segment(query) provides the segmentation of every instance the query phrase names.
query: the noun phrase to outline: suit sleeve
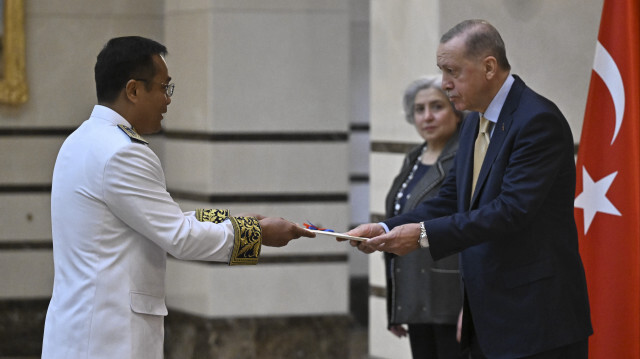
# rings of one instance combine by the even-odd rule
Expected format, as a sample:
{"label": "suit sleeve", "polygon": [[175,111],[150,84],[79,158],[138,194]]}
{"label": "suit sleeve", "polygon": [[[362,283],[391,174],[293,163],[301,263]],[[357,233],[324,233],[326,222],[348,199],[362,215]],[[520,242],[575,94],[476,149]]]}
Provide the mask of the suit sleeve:
{"label": "suit sleeve", "polygon": [[[546,202],[545,208],[561,208],[567,191],[572,191],[575,178],[575,169],[573,161],[573,144],[569,130],[565,128],[563,120],[553,113],[540,113],[521,124],[515,131],[513,139],[504,143],[498,158],[492,166],[490,176],[480,195],[481,203],[476,209],[464,211],[438,218],[430,218],[425,222],[428,232],[431,246],[430,250],[434,259],[439,259],[483,242],[518,239],[514,234],[534,225],[539,216],[565,216],[565,213],[542,213],[541,209]],[[552,201],[558,201],[558,206],[553,206]],[[572,208],[569,208],[569,216],[573,215]]]}
{"label": "suit sleeve", "polygon": [[[442,185],[439,190],[437,196],[431,198],[423,202],[414,209],[397,216],[385,220],[384,223],[391,229],[399,225],[410,223],[415,223],[423,221],[430,218],[435,218],[448,215],[456,211],[457,197],[457,175],[455,171],[457,165],[458,155],[453,160],[453,164],[451,168],[447,173]],[[471,121],[464,121],[462,126],[464,126]]]}
{"label": "suit sleeve", "polygon": [[[575,169],[573,165],[573,143],[569,131],[564,125],[564,120],[553,112],[543,112],[524,120],[513,129],[514,135],[503,143],[503,147],[492,166],[487,185],[481,190],[481,204],[474,210],[458,210],[457,170],[462,164],[455,163],[437,197],[424,202],[412,211],[385,221],[391,228],[399,225],[424,221],[428,232],[432,257],[437,260],[483,242],[506,239],[524,228],[533,225],[545,201],[554,201],[557,194],[560,201],[561,192],[573,185]],[[456,156],[456,162],[468,160]]]}
{"label": "suit sleeve", "polygon": [[184,259],[229,262],[233,265],[233,256],[236,237],[242,229],[232,217],[226,216],[219,221],[210,221],[202,218],[198,219],[193,213],[184,213],[166,190],[163,170],[157,157],[148,147],[138,144],[131,144],[122,148],[111,157],[104,168],[103,187],[105,202],[114,215],[143,236],[152,241],[177,258]]}
{"label": "suit sleeve", "polygon": [[391,229],[397,226],[408,223],[414,223],[421,222],[430,218],[435,218],[448,215],[452,213],[456,210],[456,199],[457,197],[455,189],[456,185],[456,176],[454,172],[450,171],[445,180],[436,197],[423,202],[413,210],[388,219],[383,222]]}

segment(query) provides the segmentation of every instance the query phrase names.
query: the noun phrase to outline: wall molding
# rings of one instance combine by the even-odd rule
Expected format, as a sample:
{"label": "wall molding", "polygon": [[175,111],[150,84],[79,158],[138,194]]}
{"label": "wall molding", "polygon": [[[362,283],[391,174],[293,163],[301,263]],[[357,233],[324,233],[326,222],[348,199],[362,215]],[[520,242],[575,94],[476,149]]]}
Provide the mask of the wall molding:
{"label": "wall molding", "polygon": [[54,137],[64,136],[65,137],[71,134],[76,128],[58,127],[49,127],[35,128],[31,128],[0,128],[0,136],[56,136]]}
{"label": "wall molding", "polygon": [[[259,261],[259,265],[288,264],[328,263],[348,263],[348,254],[312,254],[306,255],[302,254],[282,255],[267,255],[260,256]],[[4,240],[0,241],[0,252],[17,251],[47,250],[52,252],[53,248],[52,240],[50,239],[24,240]],[[180,260],[168,254],[168,257],[183,262],[188,262],[216,266],[220,265],[227,266],[227,263],[221,262],[186,260]]]}
{"label": "wall molding", "polygon": [[174,199],[211,203],[280,203],[291,203],[310,202],[315,203],[338,202],[347,202],[349,197],[348,193],[337,192],[335,193],[289,193],[285,194],[281,193],[251,193],[213,194],[201,193],[172,189],[168,189],[168,191]]}
{"label": "wall molding", "polygon": [[348,141],[349,135],[347,132],[315,132],[267,133],[252,133],[248,132],[236,133],[205,133],[197,131],[179,131],[169,130],[161,133],[166,139],[173,139],[195,141],[220,142],[344,142]]}
{"label": "wall molding", "polygon": [[51,193],[51,186],[50,182],[45,184],[0,184],[0,194],[13,193]]}

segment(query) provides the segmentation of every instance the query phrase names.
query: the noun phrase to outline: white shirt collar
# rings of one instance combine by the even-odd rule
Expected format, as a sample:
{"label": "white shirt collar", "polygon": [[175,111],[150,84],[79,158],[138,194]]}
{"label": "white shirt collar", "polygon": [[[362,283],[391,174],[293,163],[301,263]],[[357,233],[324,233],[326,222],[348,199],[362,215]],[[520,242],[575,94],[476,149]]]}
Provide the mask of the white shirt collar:
{"label": "white shirt collar", "polygon": [[484,114],[480,113],[480,115],[485,117],[486,119],[495,124],[497,121],[502,108],[506,100],[508,94],[514,82],[514,77],[510,74],[505,81],[502,86],[489,105],[486,110]]}
{"label": "white shirt collar", "polygon": [[132,128],[131,124],[123,117],[111,108],[105,106],[99,105],[95,105],[92,112],[90,117],[98,118],[112,123],[115,125],[122,124],[130,128]]}

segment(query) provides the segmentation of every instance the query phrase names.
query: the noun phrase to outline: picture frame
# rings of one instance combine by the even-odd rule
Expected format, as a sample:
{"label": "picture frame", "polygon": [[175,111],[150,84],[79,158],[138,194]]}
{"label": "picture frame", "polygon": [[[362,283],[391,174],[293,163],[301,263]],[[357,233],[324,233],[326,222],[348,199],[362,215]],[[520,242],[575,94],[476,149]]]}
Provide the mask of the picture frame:
{"label": "picture frame", "polygon": [[0,65],[2,68],[0,71],[0,104],[17,105],[24,103],[28,100],[28,88],[26,78],[25,43],[24,20],[24,0],[0,0],[1,5],[3,10],[1,14],[0,22],[0,26],[2,26],[0,52]]}

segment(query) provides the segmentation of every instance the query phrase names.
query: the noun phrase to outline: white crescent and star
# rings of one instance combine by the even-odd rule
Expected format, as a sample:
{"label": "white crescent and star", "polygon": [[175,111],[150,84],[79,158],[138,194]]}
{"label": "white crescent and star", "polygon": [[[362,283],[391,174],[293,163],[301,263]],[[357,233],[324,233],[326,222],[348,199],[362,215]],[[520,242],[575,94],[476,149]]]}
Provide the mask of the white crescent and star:
{"label": "white crescent and star", "polygon": [[574,206],[583,209],[584,217],[584,233],[586,234],[597,212],[620,216],[622,215],[606,196],[607,193],[617,174],[617,172],[608,175],[595,182],[593,180],[585,168],[582,168],[583,188],[583,192],[575,199]]}
{"label": "white crescent and star", "polygon": [[613,144],[619,132],[623,120],[625,105],[625,95],[622,77],[618,68],[614,60],[607,50],[606,50],[598,40],[596,47],[593,69],[603,80],[609,91],[613,100],[615,109],[615,124],[614,133],[611,141],[611,145]]}
{"label": "white crescent and star", "polygon": [[[590,227],[597,212],[620,216],[622,215],[618,210],[611,202],[606,195],[618,172],[614,172],[594,182],[584,166],[582,168],[583,191],[575,198],[574,207],[583,209],[584,221],[584,234],[586,235]],[[618,68],[615,62],[607,50],[598,41],[596,47],[593,69],[602,79],[607,87],[614,102],[615,114],[615,122],[614,133],[611,142],[611,146],[615,142],[621,126],[624,115],[625,103],[625,95],[623,82]]]}

